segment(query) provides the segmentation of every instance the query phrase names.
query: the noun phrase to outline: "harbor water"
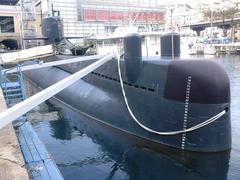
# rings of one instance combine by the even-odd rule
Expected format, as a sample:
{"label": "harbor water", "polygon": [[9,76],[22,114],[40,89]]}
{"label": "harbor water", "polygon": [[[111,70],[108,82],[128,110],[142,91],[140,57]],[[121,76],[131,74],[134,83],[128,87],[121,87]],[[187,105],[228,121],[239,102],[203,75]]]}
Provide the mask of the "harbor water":
{"label": "harbor water", "polygon": [[168,150],[164,149],[160,150],[149,149],[139,146],[135,146],[134,142],[128,137],[116,131],[87,118],[78,111],[55,99],[48,100],[48,110],[58,110],[61,115],[59,120],[51,121],[44,120],[33,123],[34,128],[45,145],[58,166],[63,176],[67,180],[74,180],[81,179],[92,180],[96,179],[100,180],[109,179],[126,179],[137,180],[160,179],[164,180],[171,179],[204,179],[219,180],[223,179],[234,180],[240,179],[240,86],[240,56],[228,56],[216,57],[212,56],[207,58],[222,65],[229,75],[231,86],[231,112],[232,134],[232,150],[218,153],[201,153],[185,152],[177,150]]}

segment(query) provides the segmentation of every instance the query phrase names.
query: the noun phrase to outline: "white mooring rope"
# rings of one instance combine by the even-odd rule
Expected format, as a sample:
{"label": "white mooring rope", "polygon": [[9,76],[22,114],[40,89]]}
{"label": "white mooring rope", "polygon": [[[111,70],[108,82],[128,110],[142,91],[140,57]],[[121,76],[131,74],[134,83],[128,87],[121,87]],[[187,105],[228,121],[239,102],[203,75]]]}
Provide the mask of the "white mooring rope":
{"label": "white mooring rope", "polygon": [[181,130],[173,131],[160,132],[147,127],[139,122],[139,121],[135,116],[132,111],[128,103],[128,102],[124,88],[123,83],[121,71],[120,64],[120,55],[117,55],[118,70],[120,81],[122,92],[124,99],[126,105],[129,112],[131,116],[138,125],[147,131],[155,134],[162,135],[176,135],[178,134],[190,132],[198,129],[202,127],[206,126],[211,123],[212,123],[221,117],[226,113],[226,110],[224,110],[217,114],[211,118],[210,118],[203,122],[186,129]]}

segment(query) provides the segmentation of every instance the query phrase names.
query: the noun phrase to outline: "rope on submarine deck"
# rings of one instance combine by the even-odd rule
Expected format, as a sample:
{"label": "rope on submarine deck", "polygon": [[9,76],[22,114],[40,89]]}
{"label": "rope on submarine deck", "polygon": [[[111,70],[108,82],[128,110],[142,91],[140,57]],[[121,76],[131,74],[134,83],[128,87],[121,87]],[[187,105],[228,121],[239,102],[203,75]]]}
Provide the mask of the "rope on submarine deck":
{"label": "rope on submarine deck", "polygon": [[120,65],[120,55],[117,55],[118,70],[120,81],[122,92],[126,106],[131,116],[138,125],[147,131],[155,134],[168,136],[169,135],[175,135],[190,132],[198,129],[208,125],[209,124],[210,124],[217,120],[221,117],[226,113],[226,110],[224,110],[212,117],[204,121],[203,122],[186,129],[179,130],[173,131],[167,131],[163,132],[157,131],[145,126],[146,125],[141,124],[137,118],[136,118],[131,109],[128,102],[124,88],[123,83],[121,70]]}

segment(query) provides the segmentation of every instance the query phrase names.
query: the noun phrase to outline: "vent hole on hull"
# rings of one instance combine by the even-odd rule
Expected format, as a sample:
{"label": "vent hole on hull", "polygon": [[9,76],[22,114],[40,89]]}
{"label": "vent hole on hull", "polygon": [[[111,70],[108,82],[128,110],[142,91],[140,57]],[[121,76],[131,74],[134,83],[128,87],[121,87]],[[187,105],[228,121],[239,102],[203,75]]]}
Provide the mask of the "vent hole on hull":
{"label": "vent hole on hull", "polygon": [[226,112],[227,114],[229,111],[229,107],[225,107],[224,109]]}
{"label": "vent hole on hull", "polygon": [[[130,87],[136,88],[137,89],[141,89],[145,91],[154,92],[155,92],[155,89],[143,86],[138,86],[140,85],[130,83],[125,81],[123,81],[124,85],[126,85]],[[106,79],[120,83],[120,80],[119,79],[115,79],[115,78],[104,75],[99,73],[93,72],[90,73],[99,77],[101,77],[105,79]]]}

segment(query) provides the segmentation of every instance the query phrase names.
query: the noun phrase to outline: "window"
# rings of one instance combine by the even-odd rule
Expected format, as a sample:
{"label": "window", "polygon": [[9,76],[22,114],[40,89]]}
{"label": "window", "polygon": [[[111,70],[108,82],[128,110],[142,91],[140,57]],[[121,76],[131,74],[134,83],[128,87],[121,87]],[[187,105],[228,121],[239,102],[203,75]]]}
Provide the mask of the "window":
{"label": "window", "polygon": [[9,16],[0,16],[0,33],[3,33],[14,32],[14,22],[13,17]]}

